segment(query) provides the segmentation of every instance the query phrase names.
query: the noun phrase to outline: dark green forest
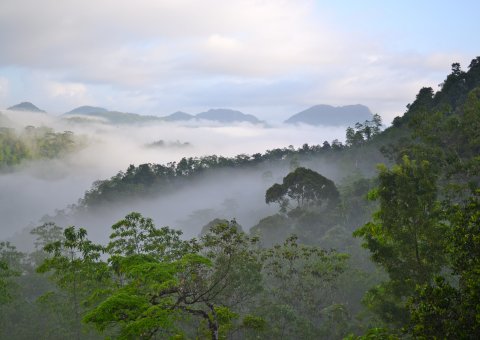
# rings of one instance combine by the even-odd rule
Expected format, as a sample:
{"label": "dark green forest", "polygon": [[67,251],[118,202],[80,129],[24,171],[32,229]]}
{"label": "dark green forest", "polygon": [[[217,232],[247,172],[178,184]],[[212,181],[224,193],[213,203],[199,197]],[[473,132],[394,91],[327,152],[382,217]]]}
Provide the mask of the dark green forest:
{"label": "dark green forest", "polygon": [[[320,144],[270,150],[252,155],[187,157],[173,163],[132,165],[108,179],[96,181],[78,202],[56,216],[48,216],[30,232],[35,240],[32,252],[24,253],[8,242],[0,242],[0,339],[99,339],[103,338],[148,339],[480,339],[480,57],[476,57],[464,72],[456,62],[437,92],[430,88],[422,88],[402,116],[395,118],[392,125],[383,131],[380,116],[348,128],[344,145],[337,140]],[[234,220],[216,219],[207,224],[198,222],[202,232],[195,238],[184,238],[181,231],[165,226],[158,226],[147,216],[133,211],[111,226],[107,243],[95,243],[81,226],[64,225],[62,216],[101,213],[120,203],[127,204],[137,198],[148,199],[169,194],[210,176],[253,170],[271,184],[264,193],[264,203],[276,208],[276,213],[264,217],[247,231]],[[8,129],[0,130],[0,164],[12,165],[33,157],[53,157],[72,147],[72,137],[67,133],[42,132],[34,128],[18,134]],[[317,172],[319,163],[333,164],[336,171]],[[282,172],[281,181],[272,175],[272,171]]]}

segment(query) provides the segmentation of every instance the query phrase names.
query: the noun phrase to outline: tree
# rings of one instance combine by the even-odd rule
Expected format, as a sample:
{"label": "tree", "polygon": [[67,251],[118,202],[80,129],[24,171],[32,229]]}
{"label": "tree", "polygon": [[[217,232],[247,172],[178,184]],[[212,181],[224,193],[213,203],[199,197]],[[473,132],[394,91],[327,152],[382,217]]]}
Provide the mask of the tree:
{"label": "tree", "polygon": [[355,231],[354,235],[364,239],[364,247],[369,249],[372,254],[373,261],[381,265],[389,275],[390,280],[371,290],[366,300],[370,307],[378,312],[386,321],[399,324],[405,324],[408,319],[408,313],[405,306],[405,297],[412,295],[417,284],[424,284],[433,278],[434,274],[438,273],[445,263],[443,243],[444,227],[440,213],[440,206],[437,200],[437,193],[436,182],[437,176],[428,162],[411,160],[405,156],[401,164],[395,166],[390,170],[384,166],[379,166],[379,186],[369,194],[370,199],[378,200],[380,205],[379,209],[374,215],[372,221]]}
{"label": "tree", "polygon": [[[343,316],[333,314],[340,310],[345,311],[345,307],[340,304],[335,295],[337,279],[345,270],[348,256],[334,251],[327,251],[315,246],[308,246],[299,244],[295,235],[290,235],[283,244],[273,246],[262,251],[264,281],[266,286],[258,308],[258,314],[267,320],[268,338],[274,339],[295,338],[312,338],[323,337],[328,338],[337,331],[343,332],[335,328],[334,323],[342,320]],[[346,332],[345,326],[342,331]]]}
{"label": "tree", "polygon": [[329,207],[333,207],[338,203],[339,197],[338,191],[334,183],[330,180],[316,172],[307,168],[299,167],[282,179],[282,184],[273,184],[266,192],[265,200],[267,204],[274,202],[280,204],[281,210],[285,212],[291,200],[295,201],[298,207],[303,207],[311,205],[325,205]]}
{"label": "tree", "polygon": [[[239,317],[231,308],[239,308],[250,296],[258,293],[260,289],[260,264],[250,248],[255,241],[229,224],[220,224],[212,227],[199,241],[192,240],[189,247],[183,247],[178,256],[159,256],[155,249],[169,249],[169,238],[158,239],[150,219],[146,219],[137,213],[132,213],[124,220],[114,225],[114,243],[108,247],[110,254],[108,261],[110,271],[116,274],[122,273],[124,279],[121,285],[113,286],[101,303],[86,314],[83,321],[94,324],[101,332],[117,325],[121,338],[150,337],[156,334],[171,336],[184,333],[188,328],[179,327],[192,317],[201,319],[199,331],[202,332],[203,324],[212,339],[217,339],[232,326],[233,319]],[[161,243],[152,251],[149,245],[154,243]],[[148,235],[138,231],[139,225],[141,231],[149,230]],[[243,327],[250,327],[247,322]]]}
{"label": "tree", "polygon": [[200,237],[205,235],[213,228],[219,225],[223,225],[224,224],[234,228],[239,232],[243,232],[243,230],[242,226],[237,223],[235,219],[229,221],[225,219],[223,219],[215,218],[202,227],[200,234]]}
{"label": "tree", "polygon": [[349,146],[357,146],[362,144],[366,141],[369,141],[371,138],[380,133],[382,125],[382,120],[380,115],[375,114],[371,120],[367,120],[362,124],[358,122],[355,125],[355,129],[348,127],[346,131],[346,144]]}
{"label": "tree", "polygon": [[348,127],[346,131],[346,142],[347,146],[356,146],[362,144],[364,141],[363,133],[358,130],[356,132],[353,128],[349,127]]}
{"label": "tree", "polygon": [[0,305],[9,302],[12,298],[12,292],[14,288],[15,283],[12,279],[20,275],[21,273],[21,269],[22,261],[25,255],[15,249],[17,248],[8,242],[0,242]]}
{"label": "tree", "polygon": [[414,336],[428,338],[445,338],[476,339],[480,338],[480,190],[477,189],[464,205],[455,204],[450,207],[447,212],[450,225],[446,235],[448,245],[447,249],[450,260],[453,277],[437,276],[433,282],[424,284],[418,287],[415,295],[411,298],[409,306],[412,314],[412,320],[410,330]]}
{"label": "tree", "polygon": [[187,250],[189,243],[180,239],[182,232],[165,227],[159,229],[155,227],[152,219],[143,217],[139,212],[132,212],[112,226],[112,232],[110,236],[110,241],[106,248],[106,252],[111,255],[112,259],[116,256],[126,256],[144,254],[149,255],[159,260],[179,259]]}
{"label": "tree", "polygon": [[58,241],[64,241],[63,229],[52,222],[47,222],[42,225],[37,227],[36,227],[30,231],[30,234],[37,236],[34,242],[35,251],[30,254],[30,258],[33,262],[35,266],[39,266],[49,255],[44,249],[48,244],[52,244]]}
{"label": "tree", "polygon": [[[63,301],[67,308],[64,312],[71,313],[71,321],[70,330],[71,334],[66,335],[80,340],[82,336],[81,320],[85,311],[82,302],[86,301],[93,291],[99,287],[104,288],[109,279],[107,273],[105,264],[99,258],[104,247],[95,244],[88,240],[86,230],[82,228],[76,229],[74,226],[64,229],[62,239],[56,241],[45,245],[44,250],[50,254],[36,270],[40,273],[49,273],[51,279],[66,295]],[[43,299],[59,299],[58,293],[52,292],[44,295]]]}

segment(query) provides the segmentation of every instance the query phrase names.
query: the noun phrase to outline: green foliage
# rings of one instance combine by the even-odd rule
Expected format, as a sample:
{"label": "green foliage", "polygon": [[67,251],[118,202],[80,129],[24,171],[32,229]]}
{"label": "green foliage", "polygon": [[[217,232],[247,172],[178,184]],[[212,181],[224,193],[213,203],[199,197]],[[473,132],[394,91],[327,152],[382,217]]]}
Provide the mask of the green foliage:
{"label": "green foliage", "polygon": [[420,162],[412,161],[405,156],[402,163],[395,166],[390,170],[383,166],[379,167],[379,184],[376,190],[370,194],[370,198],[378,199],[381,208],[374,215],[374,219],[356,231],[353,235],[364,238],[364,247],[368,248],[372,254],[372,259],[386,270],[391,280],[385,283],[371,291],[369,299],[371,307],[381,312],[386,321],[391,322],[406,323],[403,297],[408,296],[414,291],[416,284],[422,284],[429,281],[441,268],[445,263],[442,238],[444,230],[439,211],[440,207],[436,199],[436,175],[426,161]]}
{"label": "green foliage", "polygon": [[362,124],[357,122],[354,130],[352,127],[348,127],[346,131],[346,146],[359,146],[365,142],[369,141],[375,136],[379,134],[381,130],[382,122],[381,117],[377,114],[375,114],[371,121],[367,120]]}
{"label": "green foliage", "polygon": [[347,340],[397,340],[401,338],[398,335],[394,333],[393,334],[391,330],[384,328],[376,327],[368,330],[364,335],[360,336],[349,335],[343,339]]}
{"label": "green foliage", "polygon": [[[86,301],[93,289],[104,286],[109,279],[105,264],[99,260],[103,247],[95,244],[88,240],[86,230],[82,228],[69,227],[63,230],[63,235],[61,239],[45,245],[44,250],[50,254],[36,270],[40,273],[48,273],[51,279],[60,289],[65,295],[65,302],[67,308],[62,312],[70,314],[70,336],[80,339],[82,335],[82,329],[81,320],[82,316],[85,312],[85,308],[82,303]],[[59,296],[55,294],[46,294],[43,302],[47,302],[48,298],[58,299]]]}
{"label": "green foliage", "polygon": [[15,247],[8,242],[0,242],[0,305],[9,302],[12,298],[12,292],[14,289],[15,284],[13,278],[20,275],[21,271],[22,261],[24,257],[22,253],[17,251]]}
{"label": "green foliage", "polygon": [[[275,165],[294,170],[279,184],[275,184],[266,192],[266,202],[279,202],[283,213],[264,218],[252,230],[253,237],[244,233],[234,221],[214,220],[205,227],[198,239],[182,240],[181,233],[166,227],[157,229],[151,220],[133,212],[113,226],[109,243],[105,247],[89,242],[85,230],[71,227],[64,230],[50,223],[34,229],[36,252],[27,257],[4,244],[0,261],[0,289],[1,293],[0,326],[3,333],[19,338],[96,338],[79,321],[95,326],[103,335],[121,338],[300,338],[397,339],[402,337],[475,339],[479,337],[479,257],[479,193],[471,190],[480,184],[480,61],[477,57],[465,73],[456,63],[438,93],[423,87],[404,116],[393,121],[395,125],[380,134],[380,116],[347,130],[347,145],[334,141],[318,146],[289,147],[251,156],[184,158],[177,163],[132,165],[109,180],[98,181],[79,204],[87,208],[132,197],[159,194],[180,188],[207,170],[214,174],[217,169],[254,169],[271,184]],[[51,131],[28,128],[19,139],[14,130],[0,130],[0,161],[10,166],[26,159],[57,157],[68,143],[69,133],[61,138]],[[348,174],[340,184],[340,194],[331,180],[298,165],[320,161],[337,165],[337,180]],[[374,268],[351,235],[351,229],[363,224],[354,234],[362,238],[378,268]],[[377,179],[364,178],[373,174],[373,164],[383,159],[376,149],[382,147],[392,164],[380,166]],[[49,286],[41,275],[31,272],[32,265],[43,263],[38,270],[51,278],[56,287]],[[326,245],[348,252],[350,256],[321,248],[317,245]],[[361,310],[358,297],[369,288],[363,299],[369,310]],[[32,319],[32,328],[10,326],[27,324]],[[376,208],[372,221],[367,223],[367,216]],[[37,284],[43,294],[34,293]],[[208,216],[200,225],[216,216]]]}
{"label": "green foliage", "polygon": [[209,170],[210,173],[218,169],[253,168],[261,164],[288,162],[295,164],[300,157],[314,157],[327,156],[334,154],[343,149],[342,143],[337,140],[330,145],[327,141],[322,146],[305,144],[296,150],[292,148],[280,148],[268,150],[263,154],[257,153],[250,156],[243,154],[230,158],[214,155],[199,157],[182,158],[179,162],[172,162],[165,164],[142,164],[138,166],[130,165],[126,171],[121,171],[109,179],[94,182],[91,189],[86,192],[80,203],[81,207],[94,208],[103,203],[118,201],[126,197],[157,195],[161,192],[167,192],[178,188],[187,181]]}
{"label": "green foliage", "polygon": [[480,335],[480,190],[477,190],[464,205],[453,205],[448,212],[451,226],[447,233],[448,247],[448,254],[454,276],[448,279],[440,276],[436,277],[434,282],[419,286],[416,293],[410,301],[410,307],[412,314],[411,331],[415,336],[429,338],[445,338],[477,339]]}
{"label": "green foliage", "polygon": [[[317,247],[301,245],[297,243],[297,237],[291,236],[281,245],[277,245],[262,252],[266,288],[258,312],[267,322],[269,332],[264,334],[270,338],[313,338],[317,335],[322,334],[327,337],[336,331],[342,332],[339,327],[335,327],[332,322],[338,322],[344,318],[331,314],[335,308],[335,289],[339,275],[345,271],[346,267],[347,255],[334,252],[328,252]],[[342,334],[347,335],[345,327]]]}
{"label": "green foliage", "polygon": [[0,168],[8,167],[20,164],[23,160],[42,159],[50,159],[60,157],[77,149],[81,146],[81,142],[69,131],[58,133],[49,128],[43,127],[36,128],[28,125],[20,135],[13,128],[0,127]]}
{"label": "green foliage", "polygon": [[265,198],[266,204],[274,202],[280,204],[281,211],[285,212],[291,201],[295,201],[298,207],[302,207],[312,205],[320,205],[324,204],[331,208],[337,204],[339,199],[339,193],[334,183],[330,180],[316,172],[307,168],[299,167],[283,178],[282,184],[275,184],[266,191]]}
{"label": "green foliage", "polygon": [[183,241],[179,239],[180,234],[167,228],[156,229],[151,220],[137,213],[131,213],[112,227],[111,242],[105,248],[88,241],[85,230],[68,227],[59,235],[59,228],[52,224],[46,224],[35,229],[38,245],[44,245],[47,239],[53,241],[44,246],[48,253],[38,271],[47,273],[60,289],[43,295],[39,301],[51,310],[66,303],[70,308],[61,309],[69,327],[62,335],[76,338],[93,336],[78,324],[79,319],[106,335],[122,339],[159,337],[166,338],[194,337],[220,339],[233,337],[248,338],[275,338],[279,336],[311,338],[316,334],[339,337],[347,334],[347,321],[351,319],[348,311],[336,298],[335,288],[338,279],[347,268],[348,256],[316,247],[300,245],[295,237],[291,237],[283,244],[267,249],[258,248],[258,238],[249,236],[231,223],[212,224],[198,240]]}
{"label": "green foliage", "polygon": [[179,326],[191,317],[199,318],[205,323],[209,334],[215,338],[233,327],[233,320],[238,318],[229,306],[240,306],[250,296],[258,293],[261,277],[257,260],[248,248],[255,242],[229,224],[221,224],[211,227],[198,243],[194,240],[187,242],[178,240],[180,233],[174,232],[166,228],[156,229],[150,219],[143,218],[139,213],[131,213],[123,220],[113,226],[112,241],[106,249],[109,254],[110,270],[117,275],[121,273],[123,278],[119,284],[112,286],[104,301],[85,315],[84,321],[93,324],[101,331],[117,326],[120,338],[149,337],[158,334],[173,336],[184,332]]}
{"label": "green foliage", "polygon": [[[406,121],[412,133],[410,137],[400,141],[390,151],[397,164],[390,171],[385,167],[379,168],[379,186],[368,195],[379,202],[381,207],[372,220],[354,233],[363,238],[365,246],[371,251],[373,260],[381,265],[387,272],[390,279],[370,290],[364,299],[366,304],[386,321],[404,332],[419,338],[478,338],[478,306],[479,294],[477,260],[479,253],[475,235],[478,230],[478,194],[469,194],[469,190],[477,188],[480,183],[478,155],[480,148],[477,128],[480,123],[479,67],[478,58],[473,61],[468,72],[463,72],[458,64],[453,64],[451,73],[443,84],[441,91],[434,94],[431,88],[422,89],[404,117],[397,120],[397,126],[403,126]],[[464,205],[459,203],[469,197],[469,204]]]}
{"label": "green foliage", "polygon": [[372,214],[377,205],[370,196],[375,193],[376,179],[369,179],[359,176],[351,176],[343,181],[342,185],[340,187],[341,197],[340,210],[342,222],[346,229],[351,231],[364,224],[369,221]]}
{"label": "green foliage", "polygon": [[123,219],[112,226],[112,233],[110,236],[110,241],[106,248],[106,252],[114,256],[129,256],[137,254],[147,254],[153,256],[159,260],[167,260],[176,259],[180,257],[184,254],[189,246],[188,242],[182,241],[180,237],[182,233],[178,231],[165,227],[159,229],[154,226],[153,221],[149,218],[145,218],[137,212],[132,212]]}
{"label": "green foliage", "polygon": [[202,229],[200,233],[200,237],[204,236],[205,235],[213,228],[214,228],[219,225],[229,225],[229,227],[233,227],[234,228],[239,232],[243,232],[243,230],[242,226],[237,223],[235,219],[229,221],[225,219],[222,219],[216,218],[211,221],[202,227]]}

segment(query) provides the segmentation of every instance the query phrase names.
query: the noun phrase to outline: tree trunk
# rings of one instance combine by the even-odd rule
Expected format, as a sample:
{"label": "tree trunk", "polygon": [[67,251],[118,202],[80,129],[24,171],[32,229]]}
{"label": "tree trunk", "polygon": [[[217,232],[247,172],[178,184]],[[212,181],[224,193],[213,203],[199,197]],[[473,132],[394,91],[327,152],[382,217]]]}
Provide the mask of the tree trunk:
{"label": "tree trunk", "polygon": [[210,309],[212,313],[211,317],[208,317],[209,327],[211,331],[212,339],[213,340],[218,340],[219,338],[219,328],[218,324],[217,315],[215,311],[214,306],[211,304],[207,304],[207,305]]}

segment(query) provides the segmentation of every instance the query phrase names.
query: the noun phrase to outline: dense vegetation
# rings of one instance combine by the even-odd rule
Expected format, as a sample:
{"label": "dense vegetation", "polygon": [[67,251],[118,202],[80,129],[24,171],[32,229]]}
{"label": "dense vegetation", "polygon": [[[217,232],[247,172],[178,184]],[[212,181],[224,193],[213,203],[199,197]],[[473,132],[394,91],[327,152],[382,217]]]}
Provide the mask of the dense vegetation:
{"label": "dense vegetation", "polygon": [[[183,239],[180,232],[167,227],[157,228],[151,219],[134,212],[112,226],[110,240],[105,244],[93,244],[83,228],[69,227],[63,229],[50,222],[34,229],[36,251],[25,255],[8,243],[0,243],[0,328],[2,338],[98,338],[102,337],[135,338],[204,338],[377,339],[418,338],[479,339],[480,333],[480,56],[472,61],[466,73],[456,64],[438,92],[423,87],[403,117],[395,118],[393,126],[381,132],[377,117],[347,130],[347,142],[271,150],[264,154],[242,155],[232,158],[213,156],[183,159],[177,163],[133,165],[108,180],[96,182],[77,207],[87,212],[118,201],[122,197],[151,197],[169,192],[218,170],[257,169],[268,177],[268,170],[281,165],[287,169],[281,183],[275,183],[265,191],[265,203],[278,204],[278,212],[261,220],[247,233],[234,221],[216,220],[206,225],[198,238]],[[340,170],[336,178],[329,178],[306,166],[315,160],[336,162]],[[373,160],[384,161],[374,173]]]}
{"label": "dense vegetation", "polygon": [[47,127],[40,127],[28,126],[19,132],[12,128],[6,127],[1,124],[2,120],[0,118],[0,169],[17,165],[26,160],[45,159],[50,159],[60,157],[79,148],[82,144],[71,131],[56,132],[52,129]]}

